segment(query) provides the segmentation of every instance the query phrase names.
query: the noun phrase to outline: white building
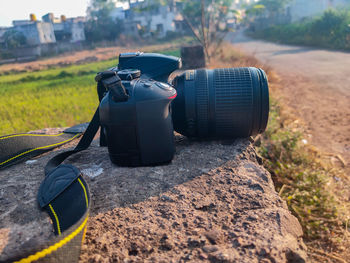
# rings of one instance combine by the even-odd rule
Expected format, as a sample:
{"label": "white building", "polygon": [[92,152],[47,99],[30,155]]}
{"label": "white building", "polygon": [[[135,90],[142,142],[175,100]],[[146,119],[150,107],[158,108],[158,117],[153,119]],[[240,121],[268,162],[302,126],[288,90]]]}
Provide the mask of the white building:
{"label": "white building", "polygon": [[57,23],[53,23],[54,31],[56,38],[57,41],[64,41],[72,43],[83,41],[85,41],[84,21],[80,21],[75,18],[70,18],[65,20]]}
{"label": "white building", "polygon": [[13,29],[16,31],[21,32],[25,36],[27,45],[35,46],[36,45],[54,43],[56,42],[53,26],[51,23],[36,21],[13,21],[13,25],[14,25]]}
{"label": "white building", "polygon": [[[130,35],[141,34],[144,36],[147,36],[152,34],[159,38],[162,38],[166,36],[167,32],[174,32],[177,30],[175,22],[177,15],[175,9],[170,6],[165,5],[165,6],[159,5],[151,10],[137,12],[139,11],[134,11],[135,5],[130,9],[124,10],[125,14],[124,24],[125,28],[125,33]],[[134,3],[136,4],[142,5],[143,1],[139,3]]]}
{"label": "white building", "polygon": [[42,17],[42,20],[53,25],[54,32],[56,39],[57,42],[68,42],[73,43],[83,41],[85,41],[85,34],[84,27],[85,17],[66,18],[63,14],[60,18],[55,18],[53,13],[48,13]]}

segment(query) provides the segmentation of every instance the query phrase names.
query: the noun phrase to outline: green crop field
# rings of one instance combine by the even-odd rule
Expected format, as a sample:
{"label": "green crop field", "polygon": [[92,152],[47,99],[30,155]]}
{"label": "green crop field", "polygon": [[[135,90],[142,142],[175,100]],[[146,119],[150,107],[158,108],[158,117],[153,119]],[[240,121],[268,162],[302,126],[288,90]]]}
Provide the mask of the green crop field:
{"label": "green crop field", "polygon": [[[66,127],[81,123],[90,121],[98,105],[98,100],[94,78],[97,72],[101,71],[113,66],[117,66],[117,59],[97,62],[80,65],[75,65],[38,71],[6,75],[0,75],[0,117],[1,121],[0,132],[0,136],[13,133],[25,132],[50,127]],[[179,49],[175,50],[160,52],[172,55],[179,56]]]}

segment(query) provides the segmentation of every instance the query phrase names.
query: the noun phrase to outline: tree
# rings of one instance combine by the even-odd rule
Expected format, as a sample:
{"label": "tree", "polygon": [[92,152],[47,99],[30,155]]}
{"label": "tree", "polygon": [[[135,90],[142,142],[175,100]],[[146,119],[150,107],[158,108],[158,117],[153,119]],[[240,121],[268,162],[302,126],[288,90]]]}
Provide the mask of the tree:
{"label": "tree", "polygon": [[92,0],[87,10],[88,20],[85,26],[85,31],[87,40],[92,41],[110,40],[111,41],[115,40],[118,37],[122,30],[122,22],[117,20],[115,21],[110,17],[111,12],[115,6],[114,2],[110,0]]}
{"label": "tree", "polygon": [[253,16],[257,16],[262,14],[266,12],[270,17],[273,17],[282,12],[283,12],[286,6],[291,0],[259,0],[258,2],[251,5],[247,8],[246,13]]}
{"label": "tree", "polygon": [[3,38],[4,36],[4,41],[8,49],[17,48],[23,46],[26,44],[26,39],[23,33],[15,30],[9,30],[5,32]]}
{"label": "tree", "polygon": [[[204,48],[205,54],[207,59],[210,60],[211,55],[215,52],[222,42],[228,30],[226,21],[229,16],[238,13],[234,10],[231,7],[233,0],[178,0],[178,2],[182,2],[183,6],[182,10],[179,10],[185,21],[194,36]],[[145,11],[149,11],[162,5],[174,6],[174,0],[144,0],[138,8],[140,12]]]}
{"label": "tree", "polygon": [[194,0],[196,1],[183,0],[184,6],[182,14],[186,22],[190,28],[193,34],[201,44],[203,46],[207,59],[210,60],[211,55],[216,52],[216,51],[221,44],[228,31],[226,20],[231,14],[231,16],[237,13],[237,11],[232,9],[231,10],[232,0]]}
{"label": "tree", "polygon": [[[186,23],[190,29],[193,35],[199,42],[203,46],[207,60],[210,60],[211,55],[215,52],[222,42],[228,30],[226,21],[229,16],[237,13],[236,10],[231,9],[231,7],[233,0],[179,0],[183,3],[183,7],[180,11]],[[174,5],[174,0],[144,0],[151,6],[155,4],[170,5]]]}
{"label": "tree", "polygon": [[261,0],[257,3],[263,5],[270,14],[277,14],[284,10],[285,6],[291,1],[289,0]]}
{"label": "tree", "polygon": [[246,15],[251,16],[259,16],[263,14],[266,10],[265,6],[261,4],[254,4],[256,5],[249,6],[245,11]]}

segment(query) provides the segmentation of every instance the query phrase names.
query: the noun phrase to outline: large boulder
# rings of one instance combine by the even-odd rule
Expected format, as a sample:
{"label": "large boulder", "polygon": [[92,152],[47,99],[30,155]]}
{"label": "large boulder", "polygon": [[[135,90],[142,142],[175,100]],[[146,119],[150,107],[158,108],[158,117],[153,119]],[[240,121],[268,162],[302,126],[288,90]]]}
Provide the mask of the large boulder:
{"label": "large boulder", "polygon": [[[233,141],[194,141],[176,134],[176,154],[171,164],[162,166],[130,168],[115,166],[110,162],[107,149],[99,147],[96,139],[88,150],[72,156],[66,161],[80,168],[89,184],[92,200],[91,217],[89,221],[81,256],[81,262],[199,262],[306,262],[305,246],[302,241],[302,230],[297,220],[288,210],[285,204],[275,191],[270,175],[261,165],[252,145],[248,139],[240,139]],[[38,188],[43,178],[43,168],[46,163],[58,151],[54,151],[33,160],[22,163],[0,171],[0,261],[4,261],[24,248],[29,249],[44,243],[54,236],[52,226],[46,213],[39,210],[36,199]],[[76,141],[58,150],[73,146]]]}

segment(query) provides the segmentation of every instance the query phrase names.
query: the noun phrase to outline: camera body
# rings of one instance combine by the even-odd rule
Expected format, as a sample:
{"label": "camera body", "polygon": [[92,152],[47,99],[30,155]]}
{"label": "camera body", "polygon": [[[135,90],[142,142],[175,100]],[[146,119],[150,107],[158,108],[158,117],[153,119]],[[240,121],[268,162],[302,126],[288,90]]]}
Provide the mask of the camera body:
{"label": "camera body", "polygon": [[217,139],[231,139],[239,137],[247,137],[264,132],[267,126],[269,111],[269,101],[268,82],[265,72],[261,69],[251,67],[239,68],[189,70],[181,72],[168,84],[169,76],[176,70],[181,68],[181,58],[153,53],[143,53],[138,52],[120,54],[118,67],[112,68],[97,75],[98,91],[100,102],[99,113],[101,129],[100,145],[108,147],[110,158],[113,163],[122,166],[142,166],[166,163],[171,161],[175,151],[173,130],[186,136],[194,138]]}
{"label": "camera body", "polygon": [[[120,85],[125,91],[126,99],[118,100],[118,96],[107,87],[100,103],[99,109],[101,128],[101,136],[105,137],[111,161],[116,164],[122,166],[140,166],[153,165],[170,162],[172,159],[175,151],[173,129],[170,104],[177,94],[175,89],[171,85],[156,80],[166,80],[170,73],[179,68],[182,61],[178,58],[166,56],[158,54],[145,54],[139,53],[130,53],[120,54],[118,68],[108,69],[111,77],[106,79],[105,85],[106,86],[115,79],[120,79]],[[112,75],[114,71],[116,75]]]}

